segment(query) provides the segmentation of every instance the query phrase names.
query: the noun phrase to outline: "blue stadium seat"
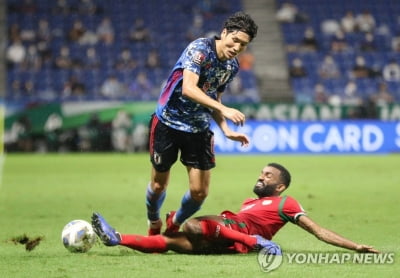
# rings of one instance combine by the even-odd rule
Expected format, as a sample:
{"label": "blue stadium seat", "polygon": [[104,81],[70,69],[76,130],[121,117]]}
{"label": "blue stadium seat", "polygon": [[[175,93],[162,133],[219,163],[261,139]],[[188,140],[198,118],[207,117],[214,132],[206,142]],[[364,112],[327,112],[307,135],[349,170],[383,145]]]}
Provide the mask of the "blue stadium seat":
{"label": "blue stadium seat", "polygon": [[[297,6],[300,11],[309,15],[309,21],[305,23],[287,24],[282,24],[281,29],[283,33],[284,39],[287,44],[300,44],[304,28],[311,25],[314,28],[316,37],[322,46],[322,49],[315,55],[317,62],[325,55],[330,53],[338,64],[341,70],[344,74],[342,80],[326,80],[322,81],[328,91],[332,92],[337,91],[342,91],[347,81],[348,74],[354,64],[355,58],[358,55],[365,57],[367,64],[376,70],[380,71],[385,64],[392,59],[394,59],[400,62],[400,53],[395,53],[391,51],[391,36],[400,33],[400,25],[398,22],[398,16],[400,13],[400,1],[384,0],[378,1],[370,0],[361,1],[355,0],[319,1],[317,5],[314,0],[297,0],[291,2]],[[337,53],[332,53],[330,49],[330,37],[319,32],[322,21],[326,19],[334,19],[339,21],[349,9],[356,15],[366,10],[370,11],[376,21],[377,29],[373,32],[375,39],[377,50],[372,52],[364,52],[359,49],[360,44],[364,38],[364,34],[359,32],[345,34],[350,47],[348,51]],[[364,97],[367,97],[376,90],[379,79],[379,75],[374,78],[360,79],[356,81],[359,88]],[[304,90],[304,84],[309,83],[304,80],[292,80],[294,93]],[[312,71],[317,69],[314,65],[315,61],[304,55],[302,58],[307,69]],[[400,84],[397,82],[389,85],[389,87],[394,94],[400,91]],[[287,53],[287,60],[290,61],[302,54],[296,53]],[[308,78],[310,83],[318,81],[316,74],[311,72]],[[277,0],[277,7],[288,1],[282,0]],[[389,33],[383,33],[381,27],[383,26],[389,29]]]}
{"label": "blue stadium seat", "polygon": [[[68,41],[67,36],[68,31],[75,19],[80,19],[88,30],[95,31],[101,20],[106,16],[110,17],[115,31],[115,42],[108,46],[98,42],[95,47],[102,60],[102,68],[97,72],[80,72],[90,93],[90,98],[95,99],[100,96],[95,92],[110,73],[114,71],[113,66],[122,48],[129,47],[132,51],[135,58],[139,60],[140,69],[147,70],[154,81],[156,87],[160,86],[166,76],[187,43],[184,37],[187,28],[192,23],[193,13],[193,2],[182,0],[173,0],[157,1],[156,6],[154,1],[140,0],[131,1],[119,0],[92,0],[101,8],[102,12],[98,14],[78,14],[77,12],[69,14],[53,14],[57,1],[52,0],[34,1],[38,11],[34,14],[23,14],[17,11],[10,11],[7,17],[7,24],[18,23],[22,29],[27,28],[36,29],[39,18],[46,18],[52,30],[57,30],[58,34],[51,41],[50,47],[53,53],[53,58],[59,53],[59,49],[64,45],[69,45],[72,58],[84,60],[87,47]],[[151,31],[152,37],[164,46],[160,51],[160,58],[163,68],[154,70],[142,69],[149,50],[154,47],[154,43],[137,43],[128,41],[128,34],[136,17],[142,17],[145,21],[146,25]],[[57,92],[61,92],[64,83],[72,72],[53,69],[51,65],[47,65],[44,72],[40,72],[35,80],[36,85],[41,88],[50,87]],[[232,0],[228,2],[229,10],[216,16],[212,16],[205,21],[204,29],[219,31],[221,27],[220,18],[241,9],[241,0]],[[16,78],[26,80],[30,72],[20,72],[13,70],[9,70],[7,84],[8,88]],[[8,5],[20,6],[24,0],[6,0]],[[68,5],[76,9],[81,1],[77,0],[67,0]],[[133,76],[125,73],[121,73],[125,81]],[[175,13],[171,17],[171,11]]]}

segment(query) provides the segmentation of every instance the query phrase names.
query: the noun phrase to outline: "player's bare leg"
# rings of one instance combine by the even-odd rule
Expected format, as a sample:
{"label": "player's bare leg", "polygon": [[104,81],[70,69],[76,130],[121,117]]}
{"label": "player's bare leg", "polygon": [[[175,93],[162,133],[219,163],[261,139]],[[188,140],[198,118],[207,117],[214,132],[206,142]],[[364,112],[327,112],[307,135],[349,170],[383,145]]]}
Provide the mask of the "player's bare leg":
{"label": "player's bare leg", "polygon": [[209,170],[202,170],[191,167],[187,167],[187,171],[189,178],[189,186],[191,194],[192,199],[199,203],[201,203],[205,200],[208,195],[210,180],[211,175],[211,171]]}
{"label": "player's bare leg", "polygon": [[172,234],[178,231],[181,224],[199,210],[203,202],[206,198],[208,194],[209,189],[210,177],[210,170],[202,170],[187,166],[187,171],[189,178],[189,190],[185,194],[182,199],[181,207],[175,212],[177,213],[172,214],[171,218],[167,218],[167,227],[166,234]]}

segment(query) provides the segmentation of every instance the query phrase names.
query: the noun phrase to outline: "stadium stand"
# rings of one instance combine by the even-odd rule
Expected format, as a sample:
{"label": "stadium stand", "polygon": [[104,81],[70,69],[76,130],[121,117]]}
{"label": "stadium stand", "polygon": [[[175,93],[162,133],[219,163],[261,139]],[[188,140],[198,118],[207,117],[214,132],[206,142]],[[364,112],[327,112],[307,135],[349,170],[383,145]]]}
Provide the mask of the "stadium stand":
{"label": "stadium stand", "polygon": [[[320,1],[312,0],[295,0],[291,1],[277,0],[277,17],[281,8],[292,5],[294,13],[301,13],[301,20],[296,20],[295,16],[287,20],[288,16],[282,17],[281,26],[287,51],[288,68],[296,58],[301,60],[308,74],[301,78],[291,78],[290,80],[296,99],[302,102],[312,102],[315,84],[323,84],[329,96],[336,95],[344,97],[346,85],[351,81],[355,82],[357,90],[364,100],[371,100],[385,82],[387,90],[393,95],[395,101],[400,102],[400,83],[396,76],[399,71],[400,52],[396,43],[400,34],[400,1],[384,0],[380,1],[370,0],[361,1],[353,0]],[[332,78],[320,76],[319,71],[320,63],[329,54],[338,66],[340,75]],[[318,47],[314,49],[304,49],[303,44],[305,36],[305,31],[312,28],[315,41]],[[383,73],[386,66],[393,62],[392,68],[387,70],[387,74]],[[355,63],[361,62],[361,65]]]}
{"label": "stadium stand", "polygon": [[[188,42],[186,36],[194,18],[203,17],[202,26],[204,35],[211,35],[220,31],[222,20],[231,13],[241,9],[241,1],[197,1],[175,0],[156,1],[140,0],[131,1],[117,0],[43,0],[39,1],[25,0],[7,0],[8,43],[6,48],[7,70],[7,89],[6,100],[11,101],[40,102],[51,101],[108,99],[99,92],[103,82],[110,76],[114,76],[128,88],[138,73],[145,73],[155,87],[161,86],[169,71]],[[146,57],[153,52],[157,52],[159,66],[148,66]],[[141,99],[153,100],[158,96],[152,92],[142,92],[150,95]],[[129,90],[125,90],[127,95],[122,96],[123,100],[136,99],[135,95],[129,95]],[[124,61],[117,61],[123,55]],[[122,54],[123,49],[130,53]]]}
{"label": "stadium stand", "polygon": [[[242,1],[193,1],[177,0],[155,1],[59,0],[55,1],[7,0],[7,16],[8,42],[6,48],[7,70],[7,101],[40,102],[74,100],[102,100],[108,98],[100,93],[101,86],[109,76],[116,76],[118,81],[129,87],[138,73],[144,72],[152,82],[155,89],[142,99],[150,100],[156,98],[157,87],[161,86],[171,67],[188,41],[188,30],[200,15],[200,27],[206,36],[219,31],[222,19],[229,14],[242,8]],[[328,95],[342,95],[347,82],[353,79],[364,99],[372,98],[383,82],[395,101],[400,102],[400,82],[396,79],[400,57],[400,2],[389,0],[376,1],[368,0],[361,2],[354,0],[343,0],[324,2],[312,0],[298,0],[292,1],[276,0],[277,11],[287,3],[291,3],[297,14],[287,20],[288,14],[283,13],[284,18],[280,25],[286,47],[288,69],[295,59],[300,59],[307,73],[304,77],[291,78],[289,82],[298,102],[314,102],[314,86],[322,83]],[[242,87],[255,96],[245,97],[232,93],[227,100],[255,102],[259,100],[256,75],[251,70],[239,75],[240,81],[233,90]],[[327,55],[331,55],[339,70],[339,76],[332,78],[320,76],[321,63]],[[113,33],[109,42],[100,38],[100,25],[107,17],[110,21],[109,31]],[[353,69],[359,56],[363,58],[369,74],[362,77]],[[129,50],[133,63],[125,61],[122,65],[117,61],[124,49]],[[156,52],[158,67],[147,66],[147,56]],[[125,89],[124,100],[136,100],[138,96]],[[362,18],[373,19],[368,23],[357,24]],[[145,33],[144,38],[140,40],[141,32]],[[394,62],[398,65],[386,66]],[[140,31],[135,34],[135,27]]]}

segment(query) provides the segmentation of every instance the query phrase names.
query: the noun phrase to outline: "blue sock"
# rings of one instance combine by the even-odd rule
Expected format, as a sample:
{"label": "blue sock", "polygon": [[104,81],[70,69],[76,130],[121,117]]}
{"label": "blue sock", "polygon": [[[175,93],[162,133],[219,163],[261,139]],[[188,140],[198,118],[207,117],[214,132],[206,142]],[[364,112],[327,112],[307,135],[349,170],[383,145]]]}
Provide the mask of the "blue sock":
{"label": "blue sock", "polygon": [[160,219],[160,209],[165,199],[166,195],[166,191],[164,191],[160,194],[156,194],[151,188],[149,183],[146,193],[146,198],[147,214],[148,220],[153,221]]}
{"label": "blue sock", "polygon": [[193,214],[199,210],[203,202],[198,203],[200,202],[194,200],[191,196],[190,191],[187,191],[183,197],[181,203],[181,207],[176,213],[175,217],[175,221],[181,224],[187,219],[193,215]]}

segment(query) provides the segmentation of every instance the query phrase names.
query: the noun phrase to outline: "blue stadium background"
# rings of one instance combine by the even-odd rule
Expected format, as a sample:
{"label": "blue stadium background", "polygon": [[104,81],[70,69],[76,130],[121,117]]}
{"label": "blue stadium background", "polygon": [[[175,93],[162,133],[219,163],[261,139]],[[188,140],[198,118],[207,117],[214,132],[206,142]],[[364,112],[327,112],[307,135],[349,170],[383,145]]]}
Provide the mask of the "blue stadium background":
{"label": "blue stadium background", "polygon": [[[250,1],[242,0],[202,0],[196,1],[174,0],[138,0],[132,1],[112,0],[6,0],[6,23],[7,39],[5,47],[6,67],[6,84],[4,99],[7,112],[5,127],[11,130],[13,122],[20,121],[23,125],[31,120],[42,125],[26,133],[34,140],[49,136],[44,131],[43,121],[53,112],[91,107],[90,103],[110,103],[116,101],[137,104],[156,100],[160,88],[179,55],[190,40],[187,36],[195,18],[202,18],[201,36],[218,34],[224,19],[231,13],[244,9]],[[375,111],[382,103],[399,110],[400,94],[400,2],[393,0],[342,0],[328,1],[306,0],[266,0],[259,3],[272,3],[273,15],[289,2],[297,8],[298,16],[292,21],[279,23],[282,40],[271,43],[283,44],[284,58],[280,62],[287,71],[287,93],[290,97],[281,98],[286,104],[301,107],[305,105],[333,105],[329,100],[336,96],[344,102],[349,83],[355,83],[354,95],[361,100],[349,118],[382,119],[382,115]],[[249,104],[260,105],[269,103],[270,92],[263,87],[259,70],[263,65],[240,71],[239,91],[235,85],[228,89],[225,99],[233,105],[243,106]],[[374,25],[369,31],[355,30],[344,34],[345,49],[336,50],[331,47],[335,34],[323,32],[323,24],[328,20],[340,23],[347,11],[352,11],[355,17],[367,11],[374,19]],[[323,77],[320,73],[321,63],[328,54],[338,66],[339,77]],[[142,19],[150,35],[149,40],[135,41],[129,37],[137,19]],[[102,84],[112,76],[120,83],[123,92],[112,96],[102,93]],[[113,37],[109,42],[99,39],[98,29],[104,19],[110,19]],[[84,26],[85,40],[72,40],[69,31],[77,21]],[[318,47],[310,50],[303,47],[305,31],[312,28]],[[358,56],[363,58],[370,73],[366,76],[357,76],[353,71]],[[68,132],[82,125],[87,125],[93,115],[88,115],[83,120],[65,123],[62,129]],[[301,60],[303,75],[293,77],[290,72],[294,60]],[[392,78],[385,78],[383,73],[386,65],[393,62],[397,66]],[[148,56],[153,51],[157,53],[159,64],[153,67],[146,65]],[[132,59],[119,64],[122,50],[129,50]],[[143,85],[135,83],[139,73],[144,73],[150,82]],[[254,98],[240,97],[240,89],[245,89],[259,95]],[[316,98],[316,85],[322,86],[326,98],[322,101]],[[111,119],[100,115],[100,119],[106,126],[107,133],[111,133]],[[378,98],[382,83],[389,99],[385,100]],[[68,49],[68,57],[60,62],[59,56],[62,49]],[[97,53],[97,58],[92,61],[87,58],[88,49]],[[370,33],[374,40],[368,43],[368,48],[364,48],[366,33]],[[38,112],[31,109],[43,106],[47,108]],[[400,116],[394,112],[391,120],[398,120]],[[249,116],[257,120],[257,112]],[[398,49],[394,45],[397,39],[399,44]],[[102,150],[109,150],[109,143]],[[8,150],[19,150],[14,146]],[[36,150],[33,146],[27,150]],[[260,30],[266,26],[259,25]],[[280,102],[279,97],[273,100]]]}

